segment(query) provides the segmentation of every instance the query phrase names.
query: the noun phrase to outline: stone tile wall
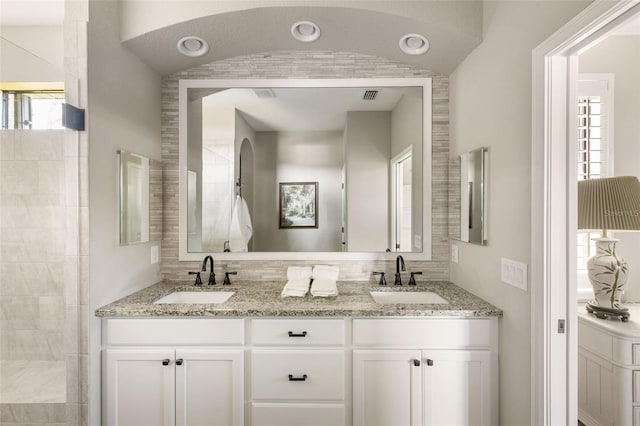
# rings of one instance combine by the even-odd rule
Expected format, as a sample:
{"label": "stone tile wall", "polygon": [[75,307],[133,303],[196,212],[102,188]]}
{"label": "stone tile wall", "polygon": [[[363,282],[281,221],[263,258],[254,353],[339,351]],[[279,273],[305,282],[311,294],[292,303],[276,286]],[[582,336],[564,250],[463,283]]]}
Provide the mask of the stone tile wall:
{"label": "stone tile wall", "polygon": [[[302,51],[285,51],[236,57],[199,66],[164,78],[162,91],[162,153],[164,184],[164,224],[162,246],[162,272],[164,279],[177,280],[189,280],[186,272],[199,267],[198,262],[178,262],[178,79],[261,79],[304,78],[316,79],[327,78],[410,78],[431,77],[433,81],[433,161],[432,262],[408,262],[407,268],[414,271],[422,270],[429,279],[449,279],[448,201],[449,151],[449,102],[448,77],[382,58],[346,52]],[[286,275],[286,267],[295,264],[313,264],[318,262],[308,261],[237,261],[216,263],[216,270],[240,270],[242,279],[251,280],[282,280]],[[342,280],[355,280],[370,279],[372,270],[394,271],[394,262],[376,261],[331,262],[340,265]]]}

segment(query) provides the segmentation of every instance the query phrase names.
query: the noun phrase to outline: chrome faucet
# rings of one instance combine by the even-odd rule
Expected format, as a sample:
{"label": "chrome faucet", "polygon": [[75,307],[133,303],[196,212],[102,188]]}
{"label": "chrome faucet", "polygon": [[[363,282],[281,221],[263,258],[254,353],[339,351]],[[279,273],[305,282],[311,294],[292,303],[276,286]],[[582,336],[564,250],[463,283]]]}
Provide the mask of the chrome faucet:
{"label": "chrome faucet", "polygon": [[214,261],[212,256],[211,255],[207,255],[204,259],[202,265],[202,272],[206,272],[207,262],[208,260],[210,264],[210,274],[208,282],[208,285],[215,285],[216,283],[215,279],[214,266]]}
{"label": "chrome faucet", "polygon": [[402,285],[401,276],[400,271],[406,271],[403,257],[399,254],[396,259],[396,269],[394,285]]}

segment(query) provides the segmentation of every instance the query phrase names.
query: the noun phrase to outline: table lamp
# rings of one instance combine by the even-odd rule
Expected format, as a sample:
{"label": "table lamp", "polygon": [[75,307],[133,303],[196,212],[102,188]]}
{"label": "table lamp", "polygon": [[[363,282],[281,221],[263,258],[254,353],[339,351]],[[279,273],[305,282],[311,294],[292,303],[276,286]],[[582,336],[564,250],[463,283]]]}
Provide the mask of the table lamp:
{"label": "table lamp", "polygon": [[602,237],[594,239],[596,246],[596,252],[587,262],[588,277],[593,288],[595,299],[586,305],[587,311],[602,319],[612,317],[627,321],[630,316],[628,309],[622,306],[621,301],[629,270],[627,262],[616,252],[616,243],[620,240],[608,236],[607,231],[640,231],[640,181],[634,176],[615,177],[583,180],[578,182],[578,230],[602,230]]}

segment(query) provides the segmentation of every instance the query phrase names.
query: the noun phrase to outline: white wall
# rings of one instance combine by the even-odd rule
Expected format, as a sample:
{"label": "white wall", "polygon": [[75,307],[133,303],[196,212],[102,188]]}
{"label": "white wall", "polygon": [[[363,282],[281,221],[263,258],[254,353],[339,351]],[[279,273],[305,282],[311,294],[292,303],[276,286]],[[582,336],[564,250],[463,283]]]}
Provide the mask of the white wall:
{"label": "white wall", "polygon": [[[340,251],[342,211],[341,191],[343,158],[342,131],[318,131],[316,132],[256,132],[254,164],[254,210],[261,213],[254,216],[254,251]],[[318,203],[316,210],[318,217],[318,229],[279,229],[279,182],[318,182]]]}
{"label": "white wall", "polygon": [[[579,56],[579,73],[613,73],[615,78],[614,91],[614,176],[640,176],[640,141],[638,137],[640,133],[640,36],[612,36]],[[640,276],[640,233],[617,233],[616,237],[622,239],[618,245],[619,252],[629,263],[629,279],[625,290],[626,300],[635,302],[640,301],[640,286],[637,281]]]}
{"label": "white wall", "polygon": [[347,115],[345,135],[345,157],[347,204],[347,227],[346,225],[348,251],[363,252],[371,251],[384,252],[389,246],[389,171],[391,155],[391,112],[371,112],[349,111]]}
{"label": "white wall", "polygon": [[[117,166],[116,155],[117,149],[123,149],[155,159],[161,159],[160,115],[161,78],[119,43],[118,22],[118,1],[92,0],[89,6],[88,49],[88,104],[90,223],[89,237],[90,253],[90,312],[101,306],[160,280],[159,264],[150,265],[150,247],[159,243],[154,242],[128,246],[119,246],[117,237],[118,231]],[[100,425],[100,320],[91,315],[90,328],[90,415],[89,424]]]}
{"label": "white wall", "polygon": [[450,80],[451,114],[451,158],[481,146],[489,147],[488,185],[489,225],[488,246],[484,247],[458,242],[460,263],[451,265],[451,280],[457,284],[503,309],[504,315],[500,322],[500,424],[512,426],[530,425],[530,378],[531,372],[530,349],[530,293],[502,283],[500,279],[500,258],[505,257],[528,263],[531,258],[531,92],[532,88],[531,71],[532,50],[584,8],[589,2],[573,1],[485,1],[484,6],[484,40],[453,73]]}
{"label": "white wall", "polygon": [[0,30],[1,39],[0,40],[0,80],[4,82],[64,82],[64,59],[63,28],[56,26],[2,26]]}
{"label": "white wall", "polygon": [[392,112],[391,117],[391,158],[395,156],[411,145],[412,149],[412,176],[411,180],[412,188],[411,204],[412,208],[412,218],[411,222],[412,234],[411,243],[412,251],[421,252],[423,247],[416,247],[414,235],[422,238],[423,226],[422,222],[423,216],[422,183],[423,151],[422,147],[423,141],[422,128],[423,130],[422,95],[421,91],[415,90],[404,94]]}

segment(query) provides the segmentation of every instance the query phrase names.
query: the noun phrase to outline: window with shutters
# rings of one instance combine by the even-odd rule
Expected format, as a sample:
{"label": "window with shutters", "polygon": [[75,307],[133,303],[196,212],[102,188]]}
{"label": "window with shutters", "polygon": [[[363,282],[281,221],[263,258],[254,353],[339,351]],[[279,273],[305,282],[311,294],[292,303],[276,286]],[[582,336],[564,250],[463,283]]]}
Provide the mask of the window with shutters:
{"label": "window with shutters", "polygon": [[[578,86],[577,161],[577,179],[581,180],[613,176],[613,75],[607,74],[580,74]],[[592,289],[587,277],[586,262],[595,252],[595,245],[592,239],[600,236],[599,232],[578,232],[577,240],[578,299],[583,300],[593,298]]]}

